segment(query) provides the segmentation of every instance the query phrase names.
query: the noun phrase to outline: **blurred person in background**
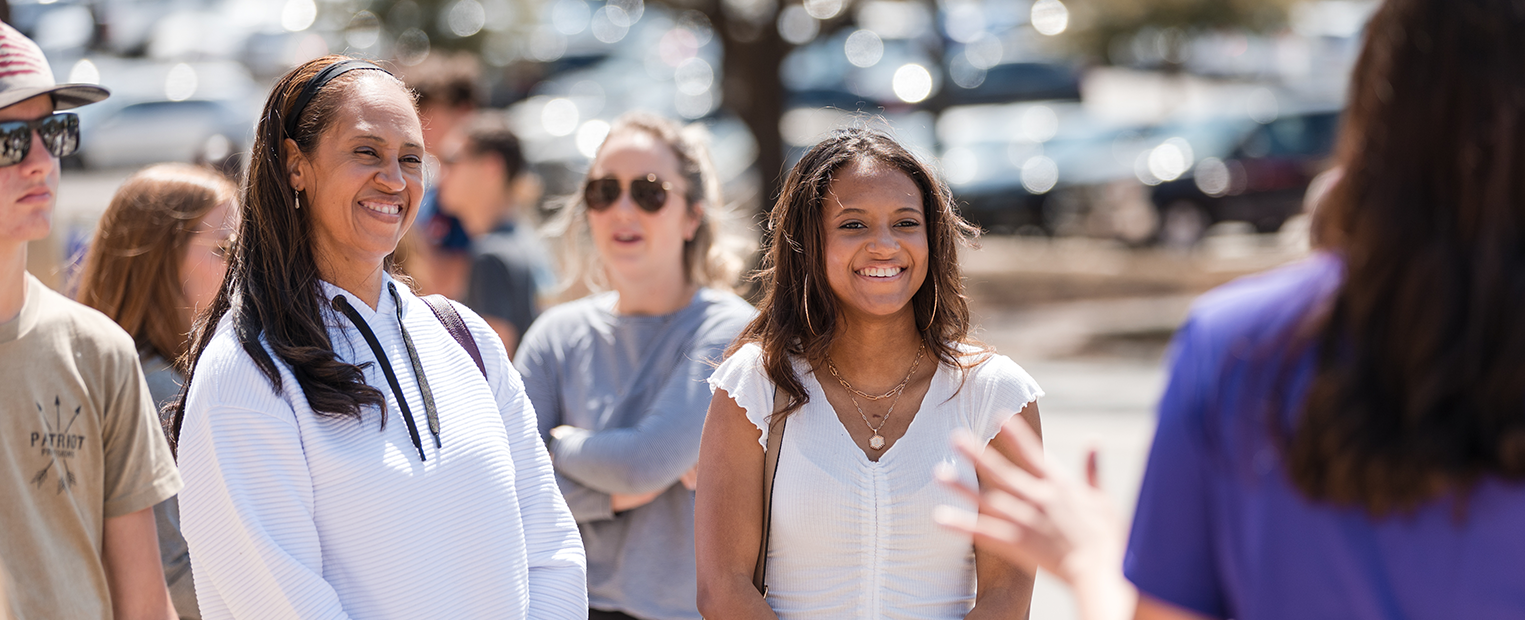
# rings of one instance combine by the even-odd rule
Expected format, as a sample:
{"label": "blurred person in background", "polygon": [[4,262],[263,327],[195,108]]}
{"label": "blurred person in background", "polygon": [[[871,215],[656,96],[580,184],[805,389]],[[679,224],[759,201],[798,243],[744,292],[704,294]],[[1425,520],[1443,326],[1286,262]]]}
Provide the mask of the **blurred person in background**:
{"label": "blurred person in background", "polygon": [[[236,188],[224,177],[209,169],[182,164],[162,164],[144,169],[126,180],[116,192],[99,223],[84,262],[77,293],[78,300],[111,318],[133,337],[152,398],[161,416],[182,388],[185,376],[175,365],[186,353],[188,335],[198,310],[209,307],[226,273],[226,258],[236,218]],[[180,530],[178,499],[173,497],[154,507],[161,559],[175,608],[182,620],[199,619],[188,550]]]}
{"label": "blurred person in background", "polygon": [[7,24],[0,23],[0,164],[0,377],[0,462],[6,463],[0,483],[0,554],[9,576],[10,610],[19,619],[169,619],[175,616],[161,566],[152,508],[180,490],[181,481],[159,425],[131,337],[108,318],[47,288],[25,270],[28,242],[48,237],[60,176],[59,158],[73,153],[79,142],[78,118],[65,110],[103,100],[108,92],[94,85],[56,84],[47,61],[38,46]]}
{"label": "blurred person in background", "polygon": [[520,144],[501,113],[482,113],[465,121],[443,144],[438,192],[441,207],[459,220],[472,240],[472,264],[462,302],[483,317],[495,330],[511,355],[515,352],[522,335],[540,313],[540,298],[556,286],[556,278],[547,249],[524,213],[539,197],[538,179],[526,170],[526,163]]}
{"label": "blurred person in background", "polygon": [[172,424],[187,482],[180,503],[202,614],[206,618],[582,618],[586,611],[584,558],[575,523],[559,492],[525,392],[494,332],[479,316],[446,300],[424,301],[394,277],[390,255],[419,210],[426,153],[411,92],[389,72],[367,61],[328,56],[302,64],[277,81],[261,115],[226,279],[192,336],[187,385]]}
{"label": "blurred person in background", "polygon": [[1525,585],[1518,570],[1525,543],[1525,267],[1525,123],[1525,9],[1511,0],[1387,0],[1371,18],[1350,88],[1350,103],[1336,154],[1342,172],[1316,210],[1319,252],[1304,262],[1229,284],[1201,298],[1175,338],[1173,367],[1126,548],[1100,491],[1045,469],[1034,446],[980,458],[1002,488],[987,491],[977,519],[957,521],[1022,564],[1044,566],[1074,586],[1087,618],[1308,618],[1391,619],[1525,617]]}
{"label": "blurred person in background", "polygon": [[[707,618],[786,620],[1020,618],[1028,614],[1034,573],[1020,571],[965,536],[937,528],[931,516],[937,504],[966,501],[933,480],[933,470],[957,461],[949,437],[964,432],[987,442],[1009,418],[1038,429],[1040,387],[1020,366],[969,338],[970,322],[957,251],[977,231],[954,211],[951,192],[932,170],[889,136],[865,128],[839,130],[812,148],[789,173],[769,220],[771,239],[763,265],[764,296],[758,317],[746,328],[710,380],[715,390],[705,427],[698,476],[696,518],[700,609]],[[771,432],[782,432],[771,488],[771,511],[764,513],[765,464]],[[955,473],[972,484],[976,473],[966,464]],[[764,584],[753,583],[758,567],[767,570]]]}
{"label": "blurred person in background", "polygon": [[579,524],[588,555],[589,619],[696,620],[693,516],[694,472],[708,396],[705,383],[721,354],[755,311],[729,290],[740,272],[740,259],[723,233],[719,184],[702,130],[645,113],[630,113],[616,119],[587,172],[581,194],[574,196],[560,217],[557,237],[568,243],[570,278],[588,278],[591,287],[613,289],[549,309],[527,332],[516,359],[549,445],[560,486]]}
{"label": "blurred person in background", "polygon": [[[415,278],[421,293],[437,293],[458,300],[466,293],[473,256],[471,252],[471,235],[456,216],[441,208],[437,185],[431,180],[420,205],[417,226],[412,227],[402,243],[406,263],[402,267]],[[479,84],[481,77],[480,66],[475,56],[465,53],[451,54],[433,53],[418,64],[408,68],[402,77],[416,94],[426,152],[439,161],[443,160],[441,148],[461,124],[474,115],[483,96]]]}

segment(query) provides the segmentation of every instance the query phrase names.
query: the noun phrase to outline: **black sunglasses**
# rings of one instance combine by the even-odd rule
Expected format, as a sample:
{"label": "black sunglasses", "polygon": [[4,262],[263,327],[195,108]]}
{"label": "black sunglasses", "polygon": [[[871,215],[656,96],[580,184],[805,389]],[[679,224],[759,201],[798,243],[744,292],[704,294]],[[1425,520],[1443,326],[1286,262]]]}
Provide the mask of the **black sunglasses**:
{"label": "black sunglasses", "polygon": [[12,166],[21,162],[28,156],[32,142],[31,137],[34,130],[39,135],[47,151],[54,157],[64,157],[74,153],[78,149],[80,135],[78,116],[70,112],[64,112],[29,121],[8,121],[0,122],[0,167]]}
{"label": "black sunglasses", "polygon": [[[632,180],[629,185],[632,201],[645,212],[655,213],[661,210],[667,199],[667,193],[673,189],[671,183],[662,181],[654,174],[648,174],[645,178]],[[612,178],[589,180],[584,190],[584,202],[590,211],[602,211],[613,205],[621,196],[623,189],[618,179]]]}

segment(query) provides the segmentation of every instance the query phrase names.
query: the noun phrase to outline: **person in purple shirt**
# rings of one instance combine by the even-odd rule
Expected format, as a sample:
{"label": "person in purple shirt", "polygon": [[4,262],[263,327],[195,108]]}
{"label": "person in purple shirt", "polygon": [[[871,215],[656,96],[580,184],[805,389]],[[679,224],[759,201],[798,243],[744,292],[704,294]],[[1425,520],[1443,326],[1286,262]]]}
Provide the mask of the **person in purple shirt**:
{"label": "person in purple shirt", "polygon": [[1355,72],[1337,159],[1343,173],[1317,210],[1315,232],[1321,250],[1306,261],[1225,286],[1200,299],[1174,341],[1172,371],[1128,542],[1099,491],[1046,468],[1035,439],[1013,424],[984,453],[965,445],[964,452],[999,489],[983,494],[979,516],[940,511],[942,523],[983,539],[1019,565],[1044,567],[1074,586],[1085,618],[1353,618],[1525,618],[1525,299],[1525,36],[1525,7],[1508,0],[1386,0],[1372,18]]}

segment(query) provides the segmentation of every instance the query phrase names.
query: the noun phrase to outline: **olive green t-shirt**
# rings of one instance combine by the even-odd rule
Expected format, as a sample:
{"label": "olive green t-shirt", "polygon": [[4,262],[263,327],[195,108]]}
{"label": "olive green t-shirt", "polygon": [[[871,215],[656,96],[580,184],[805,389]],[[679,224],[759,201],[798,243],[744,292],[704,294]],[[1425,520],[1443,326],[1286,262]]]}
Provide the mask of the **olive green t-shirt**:
{"label": "olive green t-shirt", "polygon": [[109,592],[101,558],[104,520],[149,508],[178,492],[182,485],[153,408],[132,339],[108,318],[51,290],[28,273],[26,300],[18,317],[0,325],[0,481],[0,558],[15,587],[10,593],[19,620],[57,618],[110,620],[112,613]]}

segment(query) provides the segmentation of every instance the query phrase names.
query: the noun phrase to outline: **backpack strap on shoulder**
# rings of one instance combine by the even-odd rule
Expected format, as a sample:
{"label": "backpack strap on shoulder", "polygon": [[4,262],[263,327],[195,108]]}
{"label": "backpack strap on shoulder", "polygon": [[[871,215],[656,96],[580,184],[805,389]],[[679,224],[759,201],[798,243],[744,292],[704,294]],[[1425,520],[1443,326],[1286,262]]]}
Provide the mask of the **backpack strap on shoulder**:
{"label": "backpack strap on shoulder", "polygon": [[485,378],[487,374],[483,358],[475,340],[464,321],[453,305],[451,301],[442,295],[435,294],[421,297],[452,337],[465,349]]}

